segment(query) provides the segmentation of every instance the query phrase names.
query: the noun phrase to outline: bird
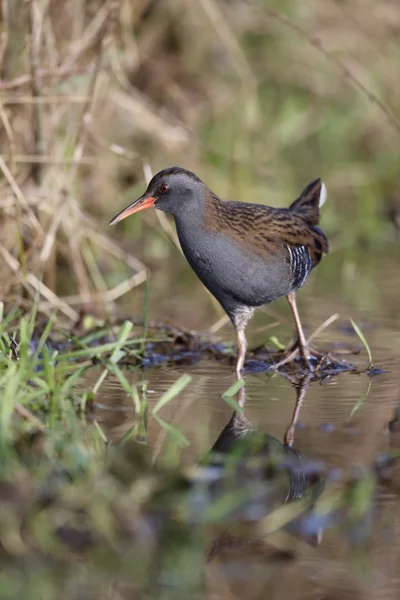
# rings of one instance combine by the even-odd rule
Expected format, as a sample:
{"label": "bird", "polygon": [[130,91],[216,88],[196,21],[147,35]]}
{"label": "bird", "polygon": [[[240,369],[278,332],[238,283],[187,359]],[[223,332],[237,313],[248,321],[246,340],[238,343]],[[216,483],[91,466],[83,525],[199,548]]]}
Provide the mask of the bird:
{"label": "bird", "polygon": [[[296,328],[299,351],[305,367],[312,371],[311,353],[303,330],[296,303],[296,291],[302,287],[313,268],[319,264],[323,255],[329,252],[328,240],[319,226],[320,218],[319,209],[327,199],[326,187],[320,178],[314,179],[303,190],[298,198],[287,208],[277,208],[254,203],[222,200],[194,173],[182,167],[170,167],[157,172],[150,181],[144,194],[116,215],[108,224],[113,225],[133,214],[152,207],[171,214],[175,221],[177,233],[183,253],[191,267],[205,286],[218,301],[229,317],[236,331],[237,341],[236,377],[240,380],[245,361],[247,346],[245,329],[256,308],[286,296],[292,312]],[[272,366],[277,367],[285,364],[285,359]]]}
{"label": "bird", "polygon": [[[268,434],[260,434],[246,417],[244,408],[246,401],[246,388],[242,387],[235,396],[236,401],[241,410],[235,410],[227,424],[219,435],[212,448],[204,458],[202,464],[218,467],[228,466],[228,470],[233,474],[232,467],[237,467],[239,477],[244,476],[246,469],[246,462],[248,470],[254,473],[259,468],[265,468],[263,462],[252,462],[251,457],[270,458],[268,473],[263,473],[275,483],[276,490],[280,489],[283,494],[282,500],[287,501],[301,498],[305,493],[310,483],[315,483],[316,479],[314,472],[309,479],[306,470],[302,471],[301,462],[304,458],[302,454],[290,444],[283,442]],[[282,479],[283,471],[287,476]],[[304,394],[303,389],[300,393]]]}

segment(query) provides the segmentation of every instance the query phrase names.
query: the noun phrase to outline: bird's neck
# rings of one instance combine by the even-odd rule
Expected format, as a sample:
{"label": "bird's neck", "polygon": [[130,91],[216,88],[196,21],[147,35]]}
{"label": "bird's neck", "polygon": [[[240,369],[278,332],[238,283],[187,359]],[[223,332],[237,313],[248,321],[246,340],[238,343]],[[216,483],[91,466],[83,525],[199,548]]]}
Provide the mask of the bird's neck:
{"label": "bird's neck", "polygon": [[212,224],[221,213],[221,207],[224,203],[220,199],[215,200],[207,196],[203,202],[192,206],[186,205],[185,210],[179,213],[174,215],[178,237],[183,251],[190,264],[192,257],[205,252],[209,245],[209,234],[212,234]]}
{"label": "bird's neck", "polygon": [[209,228],[209,225],[221,216],[224,211],[224,202],[216,196],[208,189],[207,192],[201,202],[200,201],[183,204],[180,211],[173,214],[176,224],[178,232],[183,229],[188,233],[192,233]]}

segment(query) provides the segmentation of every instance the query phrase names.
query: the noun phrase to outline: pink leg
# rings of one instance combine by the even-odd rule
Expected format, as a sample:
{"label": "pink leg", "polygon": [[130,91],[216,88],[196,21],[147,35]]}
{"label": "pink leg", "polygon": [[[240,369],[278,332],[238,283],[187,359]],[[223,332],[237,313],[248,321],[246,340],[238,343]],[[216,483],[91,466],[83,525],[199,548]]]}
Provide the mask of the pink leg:
{"label": "pink leg", "polygon": [[237,356],[236,373],[237,379],[241,379],[241,372],[244,365],[247,346],[247,341],[245,336],[244,329],[237,329]]}
{"label": "pink leg", "polygon": [[309,352],[307,340],[306,340],[302,326],[298,312],[295,293],[293,292],[287,296],[287,299],[292,311],[295,322],[296,329],[297,333],[300,352],[306,364],[309,366]]}
{"label": "pink leg", "polygon": [[[298,349],[302,357],[305,364],[310,371],[311,369],[310,359],[310,354],[307,341],[305,337],[298,312],[297,308],[296,299],[295,293],[293,292],[286,297],[291,308],[295,323],[298,340]],[[276,369],[293,360],[294,352],[289,354],[289,355],[279,362],[273,365],[274,369]]]}

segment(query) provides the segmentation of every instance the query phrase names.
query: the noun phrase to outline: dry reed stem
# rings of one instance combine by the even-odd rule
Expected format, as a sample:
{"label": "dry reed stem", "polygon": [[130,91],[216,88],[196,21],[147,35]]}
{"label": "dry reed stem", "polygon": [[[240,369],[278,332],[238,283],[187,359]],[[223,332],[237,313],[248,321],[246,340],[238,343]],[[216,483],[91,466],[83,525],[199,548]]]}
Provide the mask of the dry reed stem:
{"label": "dry reed stem", "polygon": [[[188,143],[194,141],[207,152],[230,163],[241,166],[244,166],[250,170],[256,170],[261,174],[265,174],[260,170],[254,168],[254,164],[236,157],[232,157],[214,146],[201,140],[193,129],[181,120],[164,108],[160,111],[150,98],[134,87],[126,76],[117,52],[113,44],[114,40],[111,40],[109,56],[110,58],[110,65],[114,75],[121,86],[129,95],[129,99],[134,99],[133,104],[130,110],[134,115],[133,120],[152,137],[156,135],[168,124],[168,128],[173,125],[180,128],[185,132],[186,138],[181,137],[174,144]],[[120,104],[122,108],[126,108],[129,101],[119,96],[116,100],[116,104]],[[155,114],[159,118],[164,118],[163,122],[157,121],[153,124],[153,118]],[[168,129],[166,138],[171,137]],[[249,93],[253,93],[251,85]],[[164,143],[168,145],[168,138]],[[121,152],[121,156],[126,154]],[[145,120],[148,116],[148,122]]]}
{"label": "dry reed stem", "polygon": [[[71,164],[75,161],[73,159],[63,158],[57,158],[53,156],[22,155],[18,154],[12,155],[1,155],[0,153],[0,158],[4,161],[14,162],[14,164],[25,164],[38,163],[46,165],[62,166]],[[84,156],[80,158],[80,164],[88,165],[92,165],[96,163],[97,158],[93,156]]]}
{"label": "dry reed stem", "polygon": [[1,0],[1,9],[3,25],[2,26],[0,36],[0,74],[3,75],[3,65],[4,59],[7,49],[9,38],[9,33],[10,29],[9,24],[9,11],[8,0]]}
{"label": "dry reed stem", "polygon": [[309,337],[307,341],[309,343],[311,343],[315,338],[319,336],[320,333],[328,327],[339,318],[340,315],[337,313],[332,315],[327,319],[318,327],[314,330],[314,331]]}
{"label": "dry reed stem", "polygon": [[62,312],[70,319],[74,321],[78,320],[79,314],[64,302],[32,273],[28,272],[24,277],[22,274],[22,268],[20,262],[12,256],[4,246],[0,244],[0,251],[6,263],[25,287],[29,290],[28,284],[33,287],[36,292],[38,292],[49,301],[53,308],[57,308]]}
{"label": "dry reed stem", "polygon": [[[40,62],[41,37],[43,20],[37,0],[30,0],[30,62],[31,84],[32,98],[36,99],[41,97],[41,88],[37,74]],[[44,154],[44,147],[42,123],[43,119],[42,108],[39,103],[33,102],[32,122],[33,144],[33,154],[40,156]],[[41,185],[43,172],[42,163],[31,163],[31,174],[33,180],[37,186]]]}
{"label": "dry reed stem", "polygon": [[57,95],[53,95],[34,97],[28,95],[8,94],[2,101],[4,105],[37,104],[58,104],[62,103],[71,104],[76,104],[87,103],[89,99],[88,95],[65,96]]}
{"label": "dry reed stem", "polygon": [[[328,327],[335,321],[339,318],[339,314],[337,313],[332,315],[327,319],[311,334],[307,340],[307,344],[310,344],[322,331]],[[289,362],[295,358],[299,353],[299,347],[296,347],[285,359],[285,363]]]}
{"label": "dry reed stem", "polygon": [[53,28],[53,23],[49,13],[53,0],[45,0],[45,6],[43,12],[44,17],[43,30],[43,42],[44,50],[46,57],[49,61],[49,66],[52,68],[56,68],[60,63],[60,55],[58,49],[58,40]]}
{"label": "dry reed stem", "polygon": [[87,268],[96,289],[101,293],[106,293],[108,288],[105,281],[100,269],[99,269],[89,242],[86,237],[86,240],[82,240],[81,247],[81,252]]}
{"label": "dry reed stem", "polygon": [[66,58],[62,66],[65,69],[70,69],[79,58],[92,44],[97,38],[102,37],[102,33],[104,30],[105,25],[112,11],[115,10],[112,0],[107,0],[95,15],[79,39],[75,44],[75,47]]}
{"label": "dry reed stem", "polygon": [[200,0],[200,3],[210,22],[219,40],[224,46],[242,82],[243,88],[247,91],[255,91],[257,88],[257,80],[253,73],[241,46],[238,41],[229,24],[218,5],[214,0]]}
{"label": "dry reed stem", "polygon": [[74,273],[79,292],[81,296],[90,296],[90,281],[86,269],[80,247],[80,243],[83,237],[83,232],[82,228],[76,229],[73,221],[65,220],[63,224],[63,228],[66,233],[70,254],[70,263],[72,270]]}
{"label": "dry reed stem", "polygon": [[275,321],[267,324],[263,326],[261,326],[255,329],[254,332],[256,334],[264,333],[264,332],[282,325],[282,321],[281,320],[277,320]]}
{"label": "dry reed stem", "polygon": [[68,205],[65,202],[64,198],[61,197],[54,211],[52,220],[45,236],[40,255],[40,259],[41,263],[46,264],[54,247],[57,231],[66,214]]}
{"label": "dry reed stem", "polygon": [[148,136],[159,141],[167,148],[175,147],[179,147],[190,142],[191,136],[188,129],[175,117],[165,110],[161,112],[146,96],[131,87],[132,91],[129,94],[123,91],[114,89],[109,93],[109,98],[128,120],[130,124],[134,123],[137,128],[145,131]]}
{"label": "dry reed stem", "polygon": [[[107,304],[115,301],[124,295],[145,282],[147,278],[147,269],[131,276],[122,282],[104,292],[92,292],[75,295],[59,297],[61,301],[69,305],[80,305],[90,303],[96,303]],[[42,304],[47,308],[53,306],[51,302]]]}
{"label": "dry reed stem", "polygon": [[[66,77],[78,74],[89,74],[93,73],[93,66],[89,66],[80,66],[67,68],[63,66],[53,69],[38,69],[36,73],[38,79],[48,78],[50,79],[54,78],[59,80],[59,84]],[[16,89],[27,85],[31,85],[32,81],[32,78],[31,74],[25,74],[19,76],[12,80],[0,82],[0,91],[4,91]]]}
{"label": "dry reed stem", "polygon": [[112,302],[133,289],[138,286],[145,282],[147,278],[147,269],[135,274],[130,277],[124,281],[110,289],[104,294],[104,296],[107,302]]}
{"label": "dry reed stem", "polygon": [[18,415],[31,422],[38,430],[43,432],[46,431],[46,427],[32,412],[19,402],[15,402],[14,406],[14,410]]}
{"label": "dry reed stem", "polygon": [[130,161],[134,161],[138,158],[138,154],[119,145],[114,143],[108,143],[105,139],[101,137],[99,133],[94,130],[92,126],[92,116],[88,115],[85,121],[85,125],[86,129],[92,140],[96,145],[112,153],[125,158]]}
{"label": "dry reed stem", "polygon": [[231,321],[230,320],[227,314],[225,314],[222,316],[210,327],[207,330],[209,334],[215,334],[227,324]]}
{"label": "dry reed stem", "polygon": [[[124,262],[136,272],[133,275],[114,287],[100,294],[92,293],[89,290],[83,291],[77,296],[69,297],[63,300],[75,304],[83,304],[91,301],[95,302],[102,301],[103,303],[112,302],[135,287],[142,284],[146,279],[146,274],[147,270],[144,264],[135,257],[121,248],[108,237],[102,234],[97,231],[97,226],[92,219],[83,213],[75,200],[71,197],[70,202],[71,207],[82,222],[82,229],[81,234],[85,238],[109,253],[116,258]],[[84,269],[82,262],[79,268]],[[78,275],[82,277],[82,270]],[[83,226],[88,225],[88,227]]]}
{"label": "dry reed stem", "polygon": [[17,201],[26,211],[30,221],[35,230],[40,233],[43,233],[43,230],[36,216],[32,210],[29,204],[22,191],[8,167],[3,159],[0,155],[0,168],[4,176],[9,184],[14,195]]}
{"label": "dry reed stem", "polygon": [[112,241],[112,239],[94,230],[92,230],[87,232],[87,237],[90,239],[102,248],[107,251],[115,257],[121,260],[126,263],[129,267],[138,272],[146,269],[145,265],[138,259],[134,256],[129,253]]}
{"label": "dry reed stem", "polygon": [[16,172],[16,165],[15,152],[16,150],[14,134],[6,111],[5,111],[3,102],[0,99],[0,117],[3,124],[7,139],[8,143],[9,151],[10,173],[14,176]]}
{"label": "dry reed stem", "polygon": [[[29,12],[31,41],[27,55],[30,66],[30,74],[20,76],[12,80],[0,83],[0,90],[11,91],[27,85],[31,87],[32,95],[14,95],[5,99],[6,104],[32,105],[34,150],[31,154],[16,154],[12,127],[2,106],[0,115],[9,142],[8,157],[0,157],[0,167],[20,207],[28,214],[30,224],[44,236],[39,258],[43,267],[53,261],[48,274],[51,280],[55,281],[56,252],[61,251],[71,266],[80,293],[74,298],[79,304],[101,299],[103,303],[113,301],[145,281],[147,272],[143,264],[130,254],[122,250],[107,237],[97,232],[97,225],[82,212],[71,192],[80,164],[90,164],[94,159],[82,156],[89,134],[100,145],[119,155],[132,159],[135,154],[115,145],[106,144],[90,127],[93,110],[99,86],[107,69],[103,64],[104,51],[113,15],[119,9],[119,3],[112,0],[107,0],[94,17],[59,67],[53,57],[48,64],[53,68],[39,69],[42,43],[46,43],[50,51],[57,51],[55,37],[49,12],[49,3],[38,0],[30,0]],[[53,155],[45,156],[43,145],[43,106],[83,104],[81,116],[76,126],[74,153],[72,159],[57,158]],[[35,168],[31,170],[32,177],[37,185],[42,184],[42,176],[57,180],[58,192],[51,191],[40,210],[51,216],[45,233],[35,213],[37,205],[26,197],[12,172],[19,163],[33,164]],[[78,314],[68,307],[65,301],[59,298],[30,271],[23,278],[20,262],[3,246],[1,251],[6,263],[30,293],[30,288],[39,289],[48,306],[60,308],[70,319],[77,320]],[[124,261],[136,272],[124,281],[109,289],[95,260],[91,245],[107,251],[117,259]],[[65,77],[77,73],[92,73],[87,93],[69,96],[42,96],[42,78],[52,78],[59,84]],[[95,60],[89,68],[74,65],[87,50],[95,50]],[[43,168],[52,165],[71,166],[62,178],[57,171]],[[60,225],[65,232],[68,249],[57,241]],[[61,112],[53,113],[51,130],[60,123]],[[61,201],[55,204],[53,199],[63,193]],[[91,281],[99,292],[91,293]],[[9,201],[0,203],[7,208],[13,204]],[[40,306],[43,311],[46,303],[40,301]],[[6,160],[11,161],[11,171]],[[84,0],[80,8],[86,8]]]}
{"label": "dry reed stem", "polygon": [[120,60],[114,38],[111,42],[109,50],[109,56],[110,66],[112,71],[118,82],[122,88],[128,89],[132,86],[126,76]]}
{"label": "dry reed stem", "polygon": [[87,133],[85,125],[85,120],[89,119],[92,110],[95,102],[97,81],[99,76],[103,58],[103,38],[99,43],[99,48],[96,60],[94,72],[90,83],[87,95],[88,96],[88,100],[83,109],[76,136],[75,147],[72,164],[69,171],[68,178],[68,189],[70,188],[76,176],[81,158],[83,155],[84,148],[87,138]]}

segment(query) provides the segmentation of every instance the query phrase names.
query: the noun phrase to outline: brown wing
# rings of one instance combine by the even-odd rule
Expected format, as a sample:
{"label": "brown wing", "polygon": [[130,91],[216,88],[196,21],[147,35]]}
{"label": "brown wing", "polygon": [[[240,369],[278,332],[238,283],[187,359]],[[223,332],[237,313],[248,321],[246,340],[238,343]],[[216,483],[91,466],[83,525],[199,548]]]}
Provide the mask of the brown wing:
{"label": "brown wing", "polygon": [[251,204],[232,202],[224,202],[224,215],[219,211],[214,216],[212,228],[230,236],[252,252],[260,256],[285,254],[288,248],[293,249],[305,246],[309,253],[314,266],[320,262],[323,253],[330,251],[327,240],[320,227],[308,225],[301,216],[287,209],[279,209]]}

